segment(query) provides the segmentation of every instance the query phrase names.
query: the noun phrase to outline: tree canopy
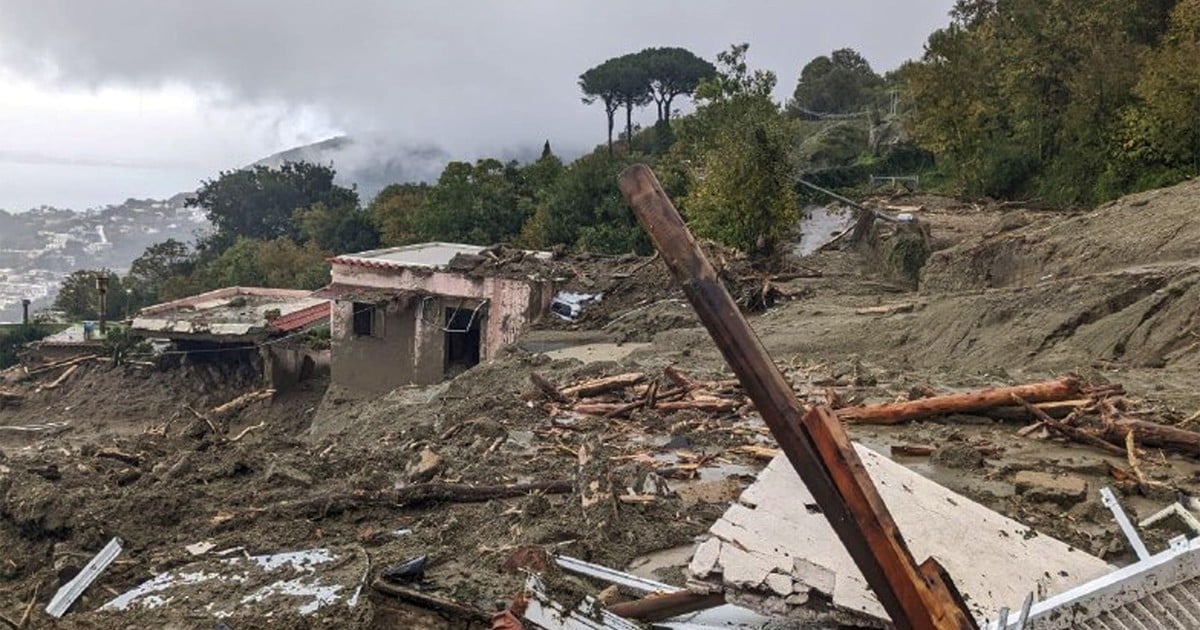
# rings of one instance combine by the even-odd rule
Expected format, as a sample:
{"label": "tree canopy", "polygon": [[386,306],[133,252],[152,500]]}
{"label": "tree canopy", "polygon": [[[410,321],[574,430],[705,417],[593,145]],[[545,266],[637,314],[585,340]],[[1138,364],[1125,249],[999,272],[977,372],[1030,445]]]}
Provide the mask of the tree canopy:
{"label": "tree canopy", "polygon": [[1197,173],[1200,154],[1196,125],[1200,74],[1195,69],[1197,30],[1197,0],[1149,0],[1142,2],[1063,0],[958,0],[952,12],[952,23],[930,36],[922,59],[901,69],[909,116],[908,126],[917,142],[937,155],[938,169],[948,177],[956,192],[1003,197],[1037,197],[1059,204],[1091,203],[1131,191],[1167,184]]}
{"label": "tree canopy", "polygon": [[238,237],[269,239],[285,237],[300,241],[306,238],[300,223],[294,219],[296,212],[320,204],[343,215],[359,205],[356,191],[334,184],[335,171],[331,167],[304,162],[286,162],[277,168],[260,165],[245,169],[221,172],[216,179],[205,180],[195,196],[186,200],[189,206],[203,208],[216,230],[206,245],[219,250],[230,245]]}
{"label": "tree canopy", "polygon": [[633,110],[653,102],[657,105],[657,121],[669,121],[673,102],[679,96],[692,94],[701,81],[716,75],[713,65],[685,49],[676,47],[648,48],[638,52],[611,58],[585,72],[580,76],[579,83],[585,104],[602,103],[606,112],[609,152],[612,153],[612,135],[616,111],[623,107],[626,114],[626,148],[631,151],[633,146]]}
{"label": "tree canopy", "polygon": [[823,113],[843,114],[860,111],[871,104],[874,99],[874,90],[883,84],[883,79],[872,70],[868,62],[855,49],[843,48],[832,52],[830,56],[819,56],[807,63],[802,70],[792,97],[788,104],[789,111],[794,114]]}

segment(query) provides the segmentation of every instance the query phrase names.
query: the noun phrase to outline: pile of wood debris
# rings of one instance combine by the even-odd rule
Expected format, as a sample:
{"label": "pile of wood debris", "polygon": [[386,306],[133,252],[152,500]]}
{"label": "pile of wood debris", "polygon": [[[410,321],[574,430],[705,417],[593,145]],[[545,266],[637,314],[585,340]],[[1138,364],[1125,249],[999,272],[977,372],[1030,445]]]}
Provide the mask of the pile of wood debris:
{"label": "pile of wood debris", "polygon": [[[1141,446],[1200,458],[1200,433],[1184,428],[1195,416],[1173,425],[1152,420],[1163,412],[1127,395],[1122,385],[1085,383],[1077,377],[1069,376],[1053,380],[943,395],[928,387],[917,387],[894,402],[875,405],[848,405],[842,392],[832,387],[824,389],[822,402],[836,409],[837,416],[847,423],[889,425],[961,415],[983,416],[1000,421],[1025,422],[1016,435],[1032,439],[1057,439],[1092,446],[1108,454],[1123,457],[1129,462],[1129,471],[1113,470],[1115,481],[1143,491],[1156,484],[1141,473]],[[671,365],[657,377],[638,371],[596,378],[560,386],[535,373],[531,377],[545,412],[553,420],[565,415],[596,416],[619,423],[637,414],[644,420],[647,413],[663,416],[688,409],[716,420],[744,419],[755,415],[755,408],[736,379],[699,380]],[[895,445],[896,455],[928,455],[936,449],[931,445]],[[749,445],[742,449],[743,454],[768,459],[777,452],[773,447]]]}

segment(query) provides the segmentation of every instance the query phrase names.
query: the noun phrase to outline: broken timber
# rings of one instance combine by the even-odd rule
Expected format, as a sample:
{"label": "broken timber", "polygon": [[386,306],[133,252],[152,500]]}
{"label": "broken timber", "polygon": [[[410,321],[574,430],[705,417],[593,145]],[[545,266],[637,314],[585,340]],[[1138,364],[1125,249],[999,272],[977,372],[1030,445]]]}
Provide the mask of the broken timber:
{"label": "broken timber", "polygon": [[621,191],[725,358],[742,383],[783,450],[897,628],[926,630],[977,627],[960,597],[935,559],[917,565],[837,418],[829,408],[815,407],[807,413],[739,310],[650,169],[640,163],[627,168],[618,179]]}

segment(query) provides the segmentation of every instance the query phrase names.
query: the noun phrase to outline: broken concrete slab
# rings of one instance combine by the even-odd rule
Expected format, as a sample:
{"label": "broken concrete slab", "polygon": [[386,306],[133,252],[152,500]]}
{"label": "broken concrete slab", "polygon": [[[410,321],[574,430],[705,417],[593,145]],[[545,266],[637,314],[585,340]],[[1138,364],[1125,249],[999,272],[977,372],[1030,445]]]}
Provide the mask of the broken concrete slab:
{"label": "broken concrete slab", "polygon": [[139,623],[150,625],[161,615],[163,621],[181,614],[221,619],[230,617],[263,618],[286,615],[308,616],[322,614],[343,616],[357,608],[368,569],[368,559],[362,551],[352,548],[340,549],[317,548],[290,552],[216,559],[194,562],[160,574],[111,600],[101,607],[101,611],[136,612]]}
{"label": "broken concrete slab", "polygon": [[[711,537],[699,545],[688,570],[695,586],[724,590],[728,600],[765,614],[800,620],[882,626],[887,616],[808,491],[784,456],[776,457],[743,494],[710,529]],[[1113,568],[1103,561],[1033,530],[947,489],[861,445],[855,447],[915,558],[933,557],[943,565],[966,600],[973,615],[980,619],[1035,589],[1043,593],[1057,593],[1107,573]],[[782,595],[782,578],[792,581],[792,594]]]}
{"label": "broken concrete slab", "polygon": [[1036,471],[1019,471],[1014,478],[1014,483],[1017,493],[1032,501],[1052,503],[1065,507],[1069,507],[1081,502],[1087,498],[1087,482],[1081,478],[1071,475],[1057,475]]}

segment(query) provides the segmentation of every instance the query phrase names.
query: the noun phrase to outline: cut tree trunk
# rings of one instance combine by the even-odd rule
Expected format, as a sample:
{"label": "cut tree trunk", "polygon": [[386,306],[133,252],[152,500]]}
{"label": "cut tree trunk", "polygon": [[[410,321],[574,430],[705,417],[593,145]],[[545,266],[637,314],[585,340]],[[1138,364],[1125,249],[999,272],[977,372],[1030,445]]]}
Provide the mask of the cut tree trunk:
{"label": "cut tree trunk", "polygon": [[973,392],[940,396],[912,401],[871,406],[850,407],[838,410],[836,415],[843,420],[854,423],[887,425],[898,424],[912,420],[956,413],[972,413],[996,407],[1012,406],[1015,396],[1031,403],[1074,399],[1080,395],[1080,384],[1077,378],[1067,377],[1052,381],[989,389]]}

